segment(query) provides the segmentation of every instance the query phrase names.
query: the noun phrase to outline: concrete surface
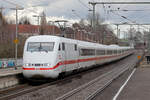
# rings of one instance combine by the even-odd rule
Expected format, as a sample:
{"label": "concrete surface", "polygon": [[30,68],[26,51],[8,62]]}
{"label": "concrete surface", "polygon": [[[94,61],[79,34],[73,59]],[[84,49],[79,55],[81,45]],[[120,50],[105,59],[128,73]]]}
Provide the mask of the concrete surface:
{"label": "concrete surface", "polygon": [[22,73],[22,67],[17,67],[17,70],[13,69],[15,68],[10,68],[0,69],[0,77],[10,76],[13,75]]}
{"label": "concrete surface", "polygon": [[117,99],[118,100],[149,100],[150,96],[150,68],[138,68],[132,77],[123,90]]}
{"label": "concrete surface", "polygon": [[22,78],[21,74],[22,76],[22,67],[17,67],[17,70],[13,69],[15,68],[10,68],[0,69],[0,89],[6,88],[12,86],[19,84],[20,80],[20,75]]}

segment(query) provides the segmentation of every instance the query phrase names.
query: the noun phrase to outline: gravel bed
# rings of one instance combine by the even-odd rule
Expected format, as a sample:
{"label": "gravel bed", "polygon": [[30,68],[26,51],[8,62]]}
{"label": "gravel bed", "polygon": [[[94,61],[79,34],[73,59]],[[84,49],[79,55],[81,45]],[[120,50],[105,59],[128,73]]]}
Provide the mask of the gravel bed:
{"label": "gravel bed", "polygon": [[120,67],[118,66],[124,63],[128,63],[126,62],[130,61],[134,59],[136,59],[137,56],[136,55],[133,55],[129,56],[129,57],[115,63],[107,65],[100,66],[100,68],[98,68],[94,69],[88,73],[85,74],[79,77],[76,77],[64,82],[60,82],[59,84],[55,84],[47,87],[45,88],[43,88],[31,93],[27,93],[24,95],[16,97],[18,98],[11,99],[14,100],[54,100],[60,96],[61,96],[66,93],[86,83],[107,72],[111,70],[115,67]]}

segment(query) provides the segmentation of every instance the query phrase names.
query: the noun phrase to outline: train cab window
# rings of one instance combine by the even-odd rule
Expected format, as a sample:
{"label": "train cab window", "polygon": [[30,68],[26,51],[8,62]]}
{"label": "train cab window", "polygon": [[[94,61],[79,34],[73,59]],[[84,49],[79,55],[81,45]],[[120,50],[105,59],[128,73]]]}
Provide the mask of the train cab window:
{"label": "train cab window", "polygon": [[65,43],[62,43],[62,50],[65,50]]}
{"label": "train cab window", "polygon": [[53,51],[54,47],[54,42],[29,42],[28,44],[27,51],[34,52],[39,52],[43,51],[48,52],[49,51]]}
{"label": "train cab window", "polygon": [[75,44],[74,47],[75,51],[77,51],[77,44]]}

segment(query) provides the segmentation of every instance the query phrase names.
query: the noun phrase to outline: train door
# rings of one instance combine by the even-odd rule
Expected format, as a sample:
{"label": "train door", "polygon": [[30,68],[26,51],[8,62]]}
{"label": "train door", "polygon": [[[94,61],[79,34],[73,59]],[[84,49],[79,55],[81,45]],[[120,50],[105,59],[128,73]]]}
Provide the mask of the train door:
{"label": "train door", "polygon": [[[66,48],[65,43],[62,43],[61,46],[62,47],[61,54],[61,58],[64,63],[66,62],[66,49],[65,51]],[[65,72],[66,72],[66,64],[63,64],[63,66],[62,71]]]}
{"label": "train door", "polygon": [[75,57],[76,61],[75,69],[79,69],[79,64],[78,60],[79,58],[79,54],[78,45],[76,43],[74,46],[75,53]]}
{"label": "train door", "polygon": [[77,49],[77,45],[74,43],[66,43],[65,46],[66,46],[65,50],[67,63],[66,66],[66,71],[71,71],[77,69],[78,65],[77,58],[78,60]]}

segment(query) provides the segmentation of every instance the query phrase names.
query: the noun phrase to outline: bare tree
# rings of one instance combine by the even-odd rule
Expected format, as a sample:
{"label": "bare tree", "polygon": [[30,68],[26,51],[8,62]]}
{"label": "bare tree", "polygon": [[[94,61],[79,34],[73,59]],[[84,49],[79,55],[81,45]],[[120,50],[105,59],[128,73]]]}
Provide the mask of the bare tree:
{"label": "bare tree", "polygon": [[19,24],[29,24],[27,25],[31,24],[29,18],[26,16],[22,17],[19,21]]}
{"label": "bare tree", "polygon": [[16,23],[15,20],[11,19],[8,20],[7,18],[8,25],[9,24],[15,24]]}
{"label": "bare tree", "polygon": [[[99,15],[101,14],[97,13],[95,15],[95,24],[98,25],[102,25],[100,24],[104,22],[104,19]],[[92,27],[93,19],[93,14],[91,13],[90,12],[87,16],[87,20],[90,24]]]}
{"label": "bare tree", "polygon": [[90,12],[87,16],[87,20],[90,25],[92,26],[93,18],[92,14]]}
{"label": "bare tree", "polygon": [[0,43],[4,43],[5,41],[5,36],[8,34],[5,33],[6,29],[5,29],[7,24],[2,12],[0,12]]}
{"label": "bare tree", "polygon": [[80,25],[85,25],[85,23],[84,19],[81,19],[79,22]]}
{"label": "bare tree", "polygon": [[96,25],[100,25],[104,22],[104,18],[102,17],[101,17],[99,13],[96,13],[95,20]]}
{"label": "bare tree", "polygon": [[1,47],[0,52],[0,58],[14,57],[10,54],[14,54],[13,50],[14,52],[13,48],[14,50],[13,45],[13,41],[12,43],[13,39],[12,41],[13,34],[14,35],[12,31],[10,31],[8,23],[4,16],[2,12],[0,12],[0,49]]}
{"label": "bare tree", "polygon": [[2,12],[0,12],[0,25],[3,26],[1,25],[6,25],[7,23],[6,19],[4,18],[6,17],[4,17]]}

